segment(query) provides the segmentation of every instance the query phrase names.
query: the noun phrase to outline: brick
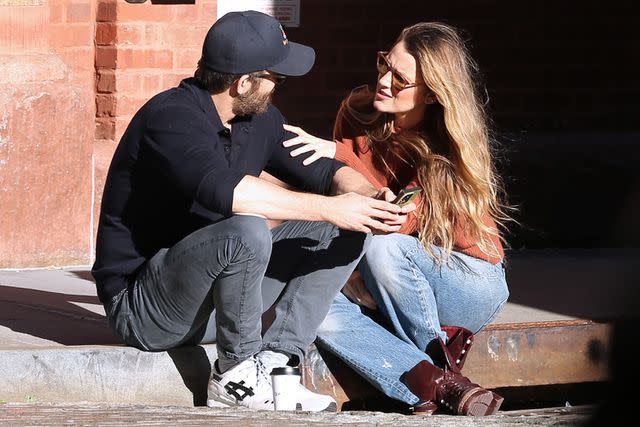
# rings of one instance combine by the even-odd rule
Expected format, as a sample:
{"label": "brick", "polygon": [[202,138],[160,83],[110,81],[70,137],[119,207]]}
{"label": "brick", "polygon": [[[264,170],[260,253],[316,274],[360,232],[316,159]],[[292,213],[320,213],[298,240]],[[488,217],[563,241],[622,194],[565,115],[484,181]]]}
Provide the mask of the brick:
{"label": "brick", "polygon": [[191,23],[199,21],[199,7],[194,3],[192,4],[185,4],[175,5],[173,8],[173,14],[172,21],[184,24],[185,23]]}
{"label": "brick", "polygon": [[142,77],[142,89],[145,94],[153,94],[157,93],[161,91],[162,79],[162,75],[160,72],[159,74],[147,75]]}
{"label": "brick", "polygon": [[116,114],[118,118],[125,116],[133,116],[139,109],[147,100],[147,98],[136,98],[124,96],[119,96],[116,103]]}
{"label": "brick", "polygon": [[117,64],[118,60],[118,53],[117,49],[113,46],[96,46],[96,59],[95,61],[96,67],[115,68]]}
{"label": "brick", "polygon": [[117,14],[119,22],[150,21],[165,22],[171,20],[171,5],[159,4],[155,4],[149,1],[141,4],[128,3],[124,1],[117,2]]}
{"label": "brick", "polygon": [[91,16],[91,5],[89,2],[85,3],[77,3],[75,2],[68,5],[66,12],[67,12],[66,17],[68,22],[86,22],[90,20]]}
{"label": "brick", "polygon": [[117,7],[116,0],[98,0],[98,5],[96,15],[96,22],[115,22],[117,19]]}
{"label": "brick", "polygon": [[162,75],[162,85],[161,90],[169,89],[178,85],[180,81],[188,77],[193,77],[193,71],[187,72],[186,71],[181,73],[180,72],[166,73]]}
{"label": "brick", "polygon": [[76,73],[80,75],[91,75],[92,77],[95,71],[94,52],[93,46],[87,46],[83,47],[75,47],[61,48],[57,49],[56,54]]}
{"label": "brick", "polygon": [[136,71],[118,71],[115,75],[116,92],[120,94],[131,96],[136,96],[142,93],[142,76]]}
{"label": "brick", "polygon": [[114,45],[117,40],[117,25],[113,22],[98,22],[96,26],[96,45]]}
{"label": "brick", "polygon": [[93,32],[91,27],[87,24],[71,24],[66,23],[62,24],[58,24],[50,25],[48,30],[50,47],[73,47],[90,46],[93,42]]}
{"label": "brick", "polygon": [[217,1],[199,1],[196,3],[200,4],[200,18],[204,24],[210,27],[216,21],[217,15]]}
{"label": "brick", "polygon": [[202,52],[201,48],[193,49],[188,49],[176,49],[174,52],[174,68],[179,69],[184,69],[195,70],[197,66],[198,60],[200,59]]}
{"label": "brick", "polygon": [[[170,26],[165,26],[161,38],[154,39],[156,40],[168,45],[174,48],[181,47],[202,49],[201,47],[209,27],[199,26],[190,26],[186,28],[182,25],[174,25]],[[153,45],[154,43],[149,39],[148,44]]]}
{"label": "brick", "polygon": [[96,118],[96,122],[95,139],[109,139],[114,140],[115,134],[115,124],[116,120],[112,117],[106,118]]}
{"label": "brick", "polygon": [[64,22],[64,16],[66,16],[64,9],[65,5],[58,2],[53,3],[49,3],[49,23],[60,23]]}
{"label": "brick", "polygon": [[116,84],[115,71],[112,69],[98,69],[96,79],[97,80],[96,87],[98,93],[111,93],[115,92],[116,88]]}
{"label": "brick", "polygon": [[172,50],[162,49],[164,50],[142,49],[122,49],[118,51],[118,64],[124,68],[172,68],[173,54]]}
{"label": "brick", "polygon": [[111,117],[115,116],[116,110],[116,98],[114,94],[98,94],[95,99],[96,99],[96,117]]}
{"label": "brick", "polygon": [[145,28],[144,24],[128,23],[118,23],[117,28],[117,41],[119,47],[130,45],[139,46],[144,42],[145,38]]}
{"label": "brick", "polygon": [[167,25],[163,23],[155,23],[145,22],[143,31],[144,35],[143,39],[145,45],[154,46],[163,43],[167,38]]}

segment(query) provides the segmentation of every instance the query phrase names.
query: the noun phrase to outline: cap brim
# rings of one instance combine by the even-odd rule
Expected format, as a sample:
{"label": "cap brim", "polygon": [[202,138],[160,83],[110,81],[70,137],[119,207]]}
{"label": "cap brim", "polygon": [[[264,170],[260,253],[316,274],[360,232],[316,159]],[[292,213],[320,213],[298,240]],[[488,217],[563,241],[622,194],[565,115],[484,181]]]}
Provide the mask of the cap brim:
{"label": "cap brim", "polygon": [[315,53],[314,49],[308,46],[293,42],[289,42],[289,53],[285,60],[268,68],[267,70],[287,76],[302,76],[309,72],[313,66],[315,61]]}

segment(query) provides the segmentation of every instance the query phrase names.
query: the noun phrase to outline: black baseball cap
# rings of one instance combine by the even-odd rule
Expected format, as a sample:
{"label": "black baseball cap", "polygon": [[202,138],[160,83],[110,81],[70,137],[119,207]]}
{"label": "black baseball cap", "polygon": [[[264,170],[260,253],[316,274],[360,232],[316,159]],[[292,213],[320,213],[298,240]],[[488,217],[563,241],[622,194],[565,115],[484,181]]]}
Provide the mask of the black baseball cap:
{"label": "black baseball cap", "polygon": [[266,70],[287,76],[300,76],[306,74],[312,67],[315,61],[315,51],[311,47],[289,41],[280,23],[274,18],[261,12],[249,10],[241,12],[229,12],[216,21],[207,33],[203,45],[202,57],[205,65],[215,71],[233,74],[245,74],[257,71]]}

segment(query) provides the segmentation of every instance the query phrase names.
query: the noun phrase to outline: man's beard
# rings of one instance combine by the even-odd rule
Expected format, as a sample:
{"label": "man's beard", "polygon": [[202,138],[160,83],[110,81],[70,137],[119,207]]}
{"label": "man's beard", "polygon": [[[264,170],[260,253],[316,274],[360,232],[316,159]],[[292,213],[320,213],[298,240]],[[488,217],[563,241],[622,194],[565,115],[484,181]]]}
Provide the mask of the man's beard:
{"label": "man's beard", "polygon": [[265,113],[271,100],[272,92],[264,94],[257,94],[259,85],[252,85],[252,89],[248,92],[244,94],[240,94],[233,100],[232,107],[232,112],[237,116],[255,115]]}

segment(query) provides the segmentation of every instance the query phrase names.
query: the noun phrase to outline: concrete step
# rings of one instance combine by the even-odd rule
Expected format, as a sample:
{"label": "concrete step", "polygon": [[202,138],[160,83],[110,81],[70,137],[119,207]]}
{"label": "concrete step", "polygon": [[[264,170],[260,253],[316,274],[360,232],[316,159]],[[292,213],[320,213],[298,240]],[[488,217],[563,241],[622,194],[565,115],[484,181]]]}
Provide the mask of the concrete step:
{"label": "concrete step", "polygon": [[[206,396],[206,384],[216,352],[214,344],[154,353],[143,352],[120,345],[108,327],[87,266],[77,268],[0,271],[0,401],[17,401],[34,400],[44,402],[84,401],[141,404],[202,405]],[[552,251],[511,254],[508,270],[511,298],[496,320],[477,336],[463,371],[474,381],[488,388],[522,388],[548,385],[603,382],[608,379],[612,321],[637,311],[636,287],[629,287],[630,273],[635,274],[638,251],[596,250],[564,252]],[[340,361],[312,347],[304,362],[305,384],[310,388],[334,395],[344,408],[351,402],[369,399],[380,401],[381,396]]]}

